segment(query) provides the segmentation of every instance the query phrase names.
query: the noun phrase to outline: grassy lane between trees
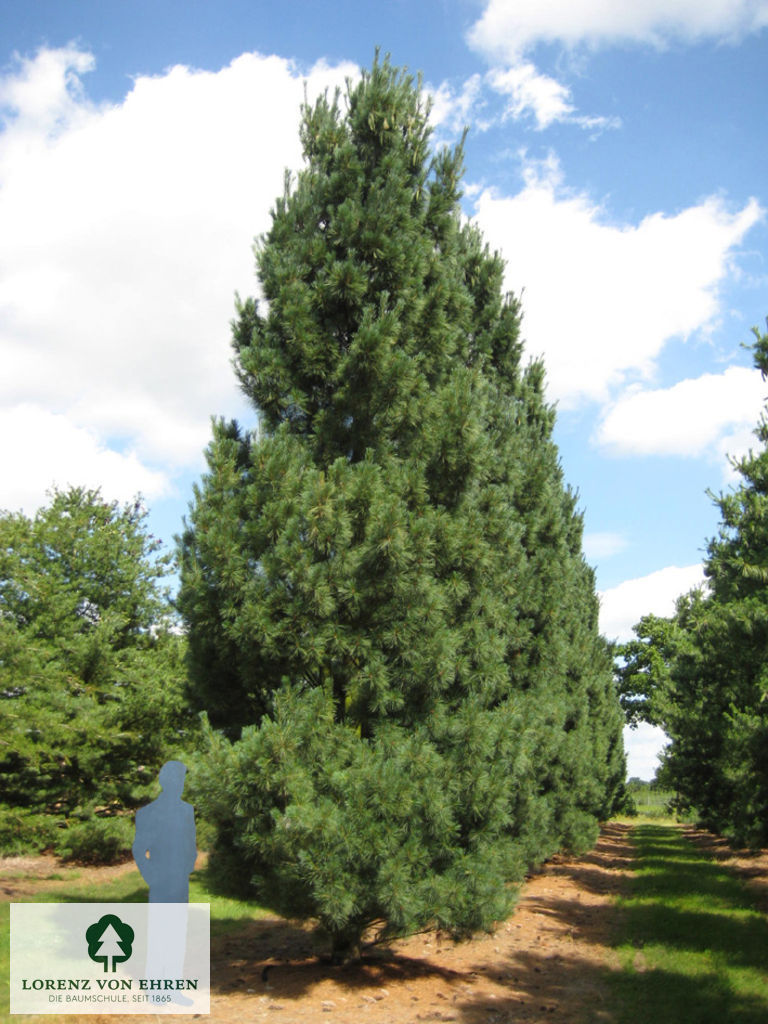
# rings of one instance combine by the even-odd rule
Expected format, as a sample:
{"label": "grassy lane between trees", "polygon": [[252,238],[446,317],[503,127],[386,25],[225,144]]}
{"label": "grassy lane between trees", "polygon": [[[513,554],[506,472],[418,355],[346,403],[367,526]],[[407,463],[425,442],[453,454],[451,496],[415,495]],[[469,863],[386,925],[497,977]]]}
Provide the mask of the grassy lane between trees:
{"label": "grassy lane between trees", "polygon": [[617,1020],[626,1024],[764,1024],[768,1019],[768,918],[756,907],[756,901],[742,881],[694,846],[678,826],[644,823],[633,828],[632,840],[637,852],[630,894],[619,901],[623,924],[618,950],[622,970],[614,974]]}

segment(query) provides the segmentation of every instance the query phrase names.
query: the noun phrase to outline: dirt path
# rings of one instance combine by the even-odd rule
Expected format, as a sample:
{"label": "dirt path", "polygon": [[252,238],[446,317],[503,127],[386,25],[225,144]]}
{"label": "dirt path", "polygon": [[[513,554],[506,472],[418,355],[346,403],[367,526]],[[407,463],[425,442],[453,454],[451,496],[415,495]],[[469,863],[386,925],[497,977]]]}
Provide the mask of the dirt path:
{"label": "dirt path", "polygon": [[[547,1022],[554,1024],[610,1024],[605,989],[611,954],[608,944],[615,919],[612,898],[621,887],[633,852],[627,841],[629,826],[614,824],[605,827],[594,851],[575,861],[557,857],[525,884],[515,915],[494,934],[457,945],[431,932],[371,952],[360,966],[335,967],[317,958],[312,931],[275,918],[265,918],[213,941],[211,955],[211,1021],[229,1024],[265,1021],[280,1024],[326,1021],[330,1024],[416,1024],[423,1021],[455,1021],[464,1024]],[[22,900],[43,889],[54,891],[61,883],[49,877],[56,864],[37,858],[27,863],[15,861],[15,878],[0,870],[0,899]],[[126,1017],[88,1015],[61,1017],[62,1024],[113,1024],[150,1019],[189,1024],[190,1016]],[[133,869],[131,864],[112,868],[83,870],[99,879]],[[54,1024],[54,1017],[43,1017],[40,1024]]]}
{"label": "dirt path", "polygon": [[276,921],[255,924],[247,940],[241,933],[212,954],[212,976],[216,981],[211,1007],[211,1019],[229,1024],[261,1020],[282,1024],[327,1021],[331,1024],[411,1024],[424,1021],[455,1021],[464,1024],[501,1024],[506,1021],[569,1024],[611,1022],[606,1000],[606,982],[612,956],[608,943],[616,919],[611,900],[622,886],[633,851],[627,842],[629,826],[614,824],[605,827],[595,850],[578,860],[556,858],[526,884],[515,915],[493,935],[457,945],[430,934],[394,943],[390,950],[371,954],[362,966],[336,968],[310,957],[311,939],[307,932],[292,930]]}

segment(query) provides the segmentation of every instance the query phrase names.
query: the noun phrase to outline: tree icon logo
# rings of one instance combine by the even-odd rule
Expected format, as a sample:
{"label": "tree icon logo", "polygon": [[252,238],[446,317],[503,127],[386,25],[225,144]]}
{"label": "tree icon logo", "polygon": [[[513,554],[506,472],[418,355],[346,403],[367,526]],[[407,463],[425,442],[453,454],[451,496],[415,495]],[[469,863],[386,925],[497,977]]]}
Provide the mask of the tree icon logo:
{"label": "tree icon logo", "polygon": [[114,914],[106,914],[87,928],[85,935],[88,946],[88,954],[91,960],[97,963],[104,963],[104,972],[116,970],[116,964],[127,961],[132,954],[132,945],[134,938],[134,930]]}

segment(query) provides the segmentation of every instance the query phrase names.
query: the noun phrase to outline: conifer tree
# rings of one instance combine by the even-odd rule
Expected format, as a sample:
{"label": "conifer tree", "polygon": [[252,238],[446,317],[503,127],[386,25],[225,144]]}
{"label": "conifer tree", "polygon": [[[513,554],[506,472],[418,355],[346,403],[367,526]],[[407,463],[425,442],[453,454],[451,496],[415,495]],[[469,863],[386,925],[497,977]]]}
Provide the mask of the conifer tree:
{"label": "conifer tree", "polygon": [[581,521],[560,471],[540,363],[523,368],[519,305],[502,292],[503,264],[459,214],[462,146],[430,156],[428,112],[411,77],[379,59],[346,94],[304,108],[301,129],[305,165],[274,207],[271,229],[256,248],[264,302],[240,301],[233,333],[238,379],[261,416],[261,431],[250,435],[234,423],[218,422],[181,543],[181,608],[189,626],[193,694],[213,725],[206,762],[199,768],[197,801],[218,826],[217,863],[288,913],[317,917],[330,933],[336,957],[349,955],[372,924],[383,937],[433,923],[460,935],[490,926],[509,912],[510,882],[564,843],[580,847],[594,839],[596,818],[610,809],[624,779],[620,724],[605,646],[598,636],[593,578],[581,555]]}
{"label": "conifer tree", "polygon": [[21,513],[0,512],[0,845],[17,840],[10,832],[23,832],[30,821],[56,838],[66,838],[62,827],[101,812],[118,812],[135,806],[147,793],[164,758],[180,745],[185,725],[191,730],[195,724],[183,702],[183,640],[173,632],[171,601],[162,584],[169,570],[169,556],[159,555],[159,543],[146,532],[146,512],[138,501],[122,507],[103,499],[99,491],[71,488],[52,492],[51,501],[31,518]]}

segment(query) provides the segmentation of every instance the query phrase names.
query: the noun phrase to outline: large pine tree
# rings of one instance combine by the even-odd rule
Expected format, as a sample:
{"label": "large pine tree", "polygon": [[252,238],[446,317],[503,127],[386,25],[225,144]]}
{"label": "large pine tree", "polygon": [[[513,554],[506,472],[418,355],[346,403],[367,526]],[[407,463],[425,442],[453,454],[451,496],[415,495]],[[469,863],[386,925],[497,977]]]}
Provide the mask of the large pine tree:
{"label": "large pine tree", "polygon": [[540,363],[522,368],[519,303],[502,293],[503,264],[459,214],[462,147],[430,157],[427,109],[411,77],[379,60],[346,95],[305,107],[301,129],[306,164],[274,208],[271,229],[256,248],[264,304],[240,302],[234,332],[238,379],[260,413],[261,430],[251,435],[234,423],[218,422],[182,541],[181,607],[188,623],[194,696],[214,727],[197,799],[218,825],[217,861],[288,912],[318,917],[331,934],[336,955],[346,956],[371,924],[388,936],[431,922],[459,934],[490,926],[510,909],[509,882],[562,845],[587,846],[623,784],[622,728],[605,647],[598,635],[594,580],[581,555],[581,519],[561,475]]}

